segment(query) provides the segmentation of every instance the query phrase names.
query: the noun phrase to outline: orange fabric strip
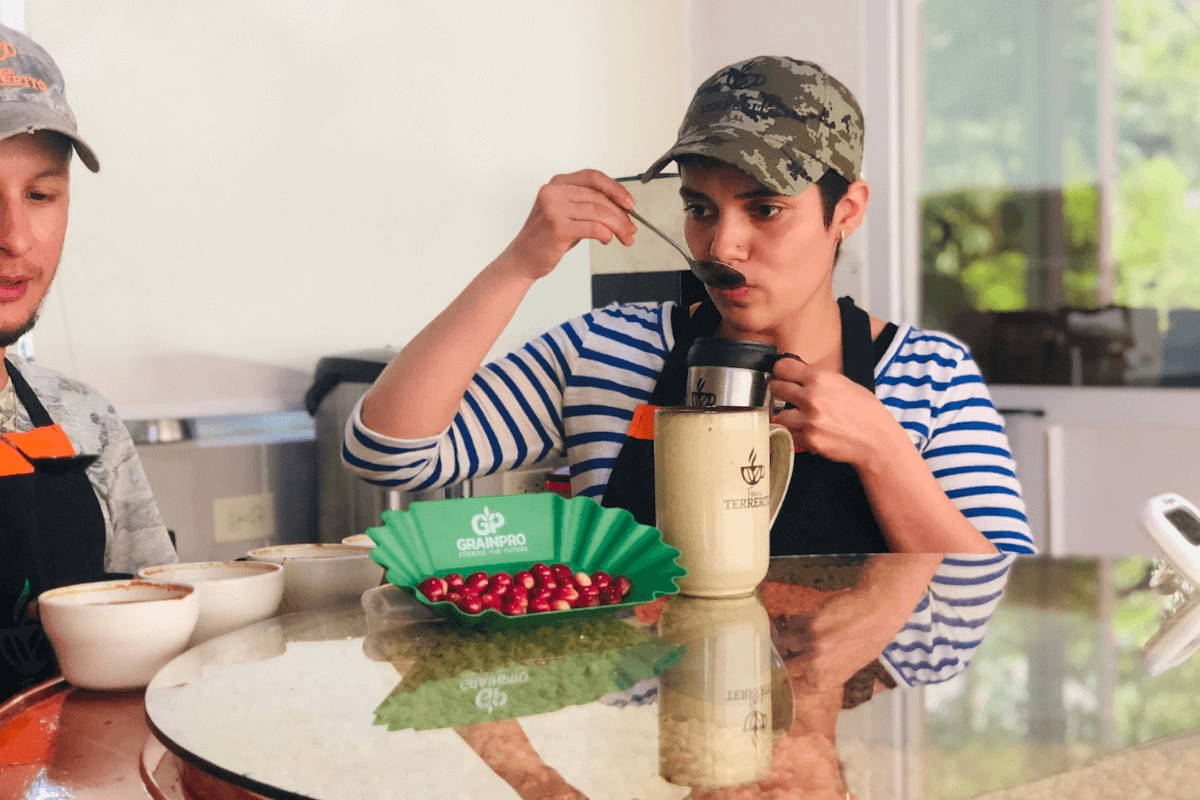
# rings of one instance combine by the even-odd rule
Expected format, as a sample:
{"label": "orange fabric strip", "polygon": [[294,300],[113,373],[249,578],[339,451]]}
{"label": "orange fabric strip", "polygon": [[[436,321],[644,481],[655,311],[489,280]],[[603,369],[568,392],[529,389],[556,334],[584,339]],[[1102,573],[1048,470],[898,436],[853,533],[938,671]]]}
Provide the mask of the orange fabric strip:
{"label": "orange fabric strip", "polygon": [[33,473],[34,469],[31,463],[24,458],[14,447],[4,441],[0,441],[0,478]]}
{"label": "orange fabric strip", "polygon": [[633,418],[627,432],[627,437],[636,439],[654,441],[654,414],[661,407],[647,404],[642,404],[635,409]]}
{"label": "orange fabric strip", "polygon": [[68,457],[76,455],[74,448],[64,431],[58,424],[36,428],[28,432],[10,433],[4,435],[15,444],[30,458],[45,458]]}
{"label": "orange fabric strip", "polygon": [[0,477],[30,474],[34,472],[34,466],[25,458],[51,458],[75,456],[73,445],[59,425],[51,425],[24,432],[16,432],[3,434],[4,441],[0,441]]}

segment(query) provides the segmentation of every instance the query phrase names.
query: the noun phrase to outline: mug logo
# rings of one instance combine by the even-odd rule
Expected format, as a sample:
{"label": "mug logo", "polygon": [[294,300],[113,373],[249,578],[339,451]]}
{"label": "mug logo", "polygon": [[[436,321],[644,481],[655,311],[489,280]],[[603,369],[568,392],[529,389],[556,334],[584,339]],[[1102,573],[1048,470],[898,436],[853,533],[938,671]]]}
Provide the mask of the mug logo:
{"label": "mug logo", "polygon": [[744,482],[749,486],[754,486],[760,482],[765,476],[765,466],[757,463],[756,452],[752,449],[749,455],[749,464],[741,467],[741,476]]}
{"label": "mug logo", "polygon": [[767,722],[765,713],[761,711],[755,710],[748,713],[743,723],[743,732],[756,733],[767,728]]}
{"label": "mug logo", "polygon": [[504,706],[507,702],[507,694],[499,688],[484,688],[479,691],[475,697],[474,703],[476,707],[490,714],[497,708]]}
{"label": "mug logo", "polygon": [[716,398],[715,394],[704,391],[705,385],[705,381],[703,377],[699,377],[697,381],[695,388],[691,394],[692,402],[692,407],[707,408],[715,407],[716,402]]}
{"label": "mug logo", "polygon": [[505,518],[500,512],[491,512],[489,508],[485,506],[482,512],[472,517],[471,524],[472,529],[477,535],[482,536],[494,535],[505,523]]}

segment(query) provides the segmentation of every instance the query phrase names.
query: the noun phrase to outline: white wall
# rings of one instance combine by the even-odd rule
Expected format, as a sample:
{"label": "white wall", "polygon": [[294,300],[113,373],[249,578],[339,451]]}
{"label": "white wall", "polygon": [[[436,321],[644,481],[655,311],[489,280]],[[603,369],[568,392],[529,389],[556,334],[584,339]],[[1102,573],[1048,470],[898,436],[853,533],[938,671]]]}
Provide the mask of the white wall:
{"label": "white wall", "polygon": [[861,99],[865,73],[862,46],[863,10],[858,2],[831,2],[824,0],[692,0],[690,83],[694,87],[721,67],[733,62],[759,55],[780,55],[816,62],[841,81]]}
{"label": "white wall", "polygon": [[[99,385],[128,417],[241,413],[297,407],[317,357],[342,350],[403,344],[508,242],[523,221],[536,188],[553,173],[592,166],[617,174],[637,173],[670,143],[695,85],[722,65],[757,54],[787,54],[820,62],[858,94],[873,135],[865,36],[873,3],[818,0],[609,0],[524,0],[500,4],[480,0],[330,3],[307,0],[223,0],[183,5],[132,0],[26,0],[25,27],[59,60],[82,131],[98,152],[104,169],[97,176],[75,167],[71,226],[60,276],[33,339],[40,361]],[[577,247],[556,273],[536,287],[495,349],[504,350],[588,305],[587,250]],[[838,291],[873,300],[866,267],[878,224],[850,239],[838,270]]]}
{"label": "white wall", "polygon": [[[75,165],[72,218],[62,269],[33,340],[39,361],[101,386],[127,417],[239,413],[297,407],[314,363],[321,354],[405,342],[508,242],[522,223],[537,187],[554,173],[592,166],[620,175],[641,170],[671,141],[691,89],[686,5],[681,1],[385,2],[326,3],[315,0],[219,0],[184,4],[121,0],[27,0],[25,29],[55,56],[67,77],[68,93],[83,133],[99,154],[103,170],[95,176]],[[587,251],[578,247],[555,274],[536,287],[497,347],[502,350],[588,306]]]}

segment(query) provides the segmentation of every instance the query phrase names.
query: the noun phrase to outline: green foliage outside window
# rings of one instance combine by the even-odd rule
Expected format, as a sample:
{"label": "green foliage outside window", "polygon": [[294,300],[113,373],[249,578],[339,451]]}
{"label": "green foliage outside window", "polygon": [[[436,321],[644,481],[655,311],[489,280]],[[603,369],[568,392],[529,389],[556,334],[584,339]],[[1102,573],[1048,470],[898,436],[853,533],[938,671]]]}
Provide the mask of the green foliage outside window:
{"label": "green foliage outside window", "polygon": [[[991,0],[964,5],[956,0],[927,0],[924,6],[926,142],[920,236],[925,325],[952,330],[962,310],[1007,312],[1031,309],[1094,308],[1099,306],[1100,203],[1097,170],[1099,0]],[[1162,326],[1172,308],[1200,308],[1200,49],[1200,4],[1183,0],[1116,0],[1117,34],[1115,66],[1116,184],[1113,213],[1114,305],[1156,309]]]}

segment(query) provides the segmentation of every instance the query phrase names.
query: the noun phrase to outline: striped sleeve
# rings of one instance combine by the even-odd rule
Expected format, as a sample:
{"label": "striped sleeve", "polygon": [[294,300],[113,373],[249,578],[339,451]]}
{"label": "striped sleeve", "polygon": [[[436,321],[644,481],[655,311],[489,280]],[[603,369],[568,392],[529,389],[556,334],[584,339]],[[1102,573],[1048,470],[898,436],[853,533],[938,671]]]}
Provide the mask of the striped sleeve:
{"label": "striped sleeve", "polygon": [[1033,553],[1034,547],[1014,461],[1001,416],[996,409],[974,359],[965,350],[956,377],[962,381],[947,388],[938,401],[929,440],[923,451],[924,459],[947,495],[961,512],[999,549],[1006,552]]}
{"label": "striped sleeve", "polygon": [[990,619],[1002,596],[1008,575],[1016,556],[1011,554],[965,554],[945,557],[932,579],[930,586],[907,623],[882,653],[882,664],[899,683],[909,686],[944,682],[966,669],[983,638]]}
{"label": "striped sleeve", "polygon": [[567,424],[566,444],[574,495],[598,499],[602,497],[637,405],[648,402],[670,348],[664,322],[674,304],[662,305],[613,305],[593,311],[587,336],[580,345],[580,359],[568,382],[563,411]]}
{"label": "striped sleeve", "polygon": [[442,434],[415,440],[389,438],[366,427],[361,420],[361,398],[348,419],[341,456],[346,467],[369,483],[413,492],[452,484],[468,478],[535,463],[563,450],[562,394],[578,356],[578,345],[590,322],[590,314],[570,320],[529,342],[522,347],[480,368],[473,376],[454,419]]}
{"label": "striped sleeve", "polygon": [[887,394],[883,399],[921,451],[927,465],[949,499],[999,550],[1006,552],[1035,553],[1015,464],[1001,417],[994,405],[977,364],[964,344],[945,333],[909,329],[896,356],[876,382]]}

